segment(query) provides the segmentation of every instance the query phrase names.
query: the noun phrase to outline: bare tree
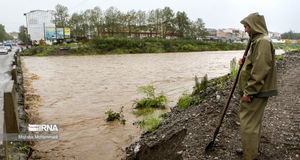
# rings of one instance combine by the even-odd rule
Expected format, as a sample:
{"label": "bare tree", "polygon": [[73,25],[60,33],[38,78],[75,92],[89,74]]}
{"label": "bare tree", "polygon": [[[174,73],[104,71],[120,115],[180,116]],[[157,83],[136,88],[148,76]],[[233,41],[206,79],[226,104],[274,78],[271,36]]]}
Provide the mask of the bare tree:
{"label": "bare tree", "polygon": [[67,24],[69,15],[68,12],[68,8],[62,5],[58,4],[55,7],[55,11],[54,15],[55,19],[53,21],[57,28],[58,27],[65,27]]}

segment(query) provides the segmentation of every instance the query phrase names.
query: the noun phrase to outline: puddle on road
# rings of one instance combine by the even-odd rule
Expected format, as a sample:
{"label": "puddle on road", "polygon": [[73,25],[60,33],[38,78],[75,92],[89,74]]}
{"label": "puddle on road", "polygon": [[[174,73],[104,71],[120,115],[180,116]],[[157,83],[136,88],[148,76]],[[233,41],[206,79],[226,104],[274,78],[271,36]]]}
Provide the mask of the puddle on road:
{"label": "puddle on road", "polygon": [[[38,76],[40,78],[32,81],[32,88],[29,87],[28,95],[33,94],[41,97],[33,100],[39,101],[39,107],[34,106],[39,123],[48,124],[59,124],[59,141],[42,141],[35,143],[32,159],[82,159],[87,160],[100,159],[111,160],[120,159],[123,154],[120,148],[126,146],[135,141],[139,137],[141,130],[132,124],[138,119],[131,113],[134,100],[143,97],[136,92],[137,87],[151,84],[157,89],[156,92],[164,91],[169,101],[169,106],[174,106],[181,95],[184,91],[191,92],[194,81],[194,76],[202,77],[207,73],[209,78],[220,76],[229,72],[230,60],[234,57],[240,57],[243,51],[226,51],[224,52],[204,52],[182,53],[146,54],[118,55],[82,56],[35,57],[22,57],[22,60],[28,70],[24,72],[24,80],[29,81]],[[119,111],[121,106],[125,106],[124,113],[127,125],[123,125],[118,122],[108,123],[104,121],[106,117],[105,112],[110,109],[115,111]],[[30,86],[30,82],[24,85]]]}

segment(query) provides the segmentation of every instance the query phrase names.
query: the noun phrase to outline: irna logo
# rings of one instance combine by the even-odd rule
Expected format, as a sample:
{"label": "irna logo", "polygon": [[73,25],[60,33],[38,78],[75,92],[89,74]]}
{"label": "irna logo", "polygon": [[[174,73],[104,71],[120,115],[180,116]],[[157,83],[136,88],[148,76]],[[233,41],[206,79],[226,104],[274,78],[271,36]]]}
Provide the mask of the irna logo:
{"label": "irna logo", "polygon": [[56,124],[29,124],[28,127],[28,131],[37,132],[43,132],[43,131],[47,132],[51,131],[49,132],[58,132],[58,125]]}

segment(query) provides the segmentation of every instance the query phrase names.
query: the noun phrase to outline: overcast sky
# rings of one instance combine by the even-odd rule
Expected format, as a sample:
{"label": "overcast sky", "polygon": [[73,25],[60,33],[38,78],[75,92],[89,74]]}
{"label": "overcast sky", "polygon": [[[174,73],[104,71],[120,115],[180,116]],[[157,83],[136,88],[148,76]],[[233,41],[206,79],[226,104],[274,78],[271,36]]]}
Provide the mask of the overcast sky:
{"label": "overcast sky", "polygon": [[300,32],[300,22],[299,18],[300,14],[300,0],[1,0],[0,23],[4,25],[7,32],[18,31],[20,26],[26,24],[25,17],[23,14],[33,10],[53,10],[58,3],[68,7],[70,15],[75,12],[79,13],[87,9],[91,9],[98,5],[103,11],[112,6],[113,6],[123,12],[125,12],[133,9],[147,11],[159,8],[163,9],[166,6],[170,7],[174,12],[181,11],[185,11],[191,20],[195,20],[198,18],[202,18],[205,23],[207,28],[214,28],[218,29],[225,28],[234,28],[243,29],[242,25],[238,22],[251,13],[258,12],[264,14],[269,31],[282,33],[291,30],[295,32]]}

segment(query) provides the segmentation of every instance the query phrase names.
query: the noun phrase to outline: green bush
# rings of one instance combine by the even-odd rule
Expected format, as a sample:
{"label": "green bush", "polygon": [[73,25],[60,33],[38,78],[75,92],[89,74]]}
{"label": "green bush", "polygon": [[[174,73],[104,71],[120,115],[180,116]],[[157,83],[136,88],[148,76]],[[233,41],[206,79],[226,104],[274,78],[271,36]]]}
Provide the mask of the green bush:
{"label": "green bush", "polygon": [[133,111],[133,114],[137,115],[135,116],[147,115],[148,114],[152,114],[153,113],[155,109],[154,108],[146,107],[148,108],[139,109],[135,111]]}
{"label": "green bush", "polygon": [[180,51],[184,51],[182,52],[189,51],[198,51],[199,50],[198,47],[191,44],[184,44],[186,45],[181,46],[179,50]]}
{"label": "green bush", "polygon": [[104,113],[108,115],[108,118],[107,116],[106,121],[109,121],[120,120],[120,113],[115,112],[110,109],[110,110]]}
{"label": "green bush", "polygon": [[204,92],[201,93],[196,95],[195,94],[192,100],[192,104],[197,105],[203,102],[203,99],[204,101],[206,97],[206,93]]}
{"label": "green bush", "polygon": [[[114,37],[99,37],[90,40],[84,43],[80,42],[77,44],[73,43],[67,44],[62,44],[51,46],[40,46],[24,51],[24,55],[34,55],[38,54],[40,56],[51,55],[52,51],[48,48],[54,48],[56,49],[62,47],[70,51],[70,55],[78,55],[101,54],[112,54],[135,53],[153,53],[176,52],[203,51],[231,50],[243,49],[245,44],[236,43],[214,42],[206,42],[198,40],[175,39],[161,39],[157,38],[141,39],[136,38]],[[42,51],[47,50],[44,52]]]}
{"label": "green bush", "polygon": [[226,86],[225,86],[224,82],[227,78],[229,76],[223,76],[217,79],[217,85],[216,83],[217,90],[222,91],[220,90],[224,90]]}
{"label": "green bush", "polygon": [[179,109],[182,110],[183,110],[190,106],[192,102],[192,100],[191,95],[190,95],[185,92],[183,94],[179,99],[177,104]]}
{"label": "green bush", "polygon": [[[73,43],[67,44],[62,44],[51,46],[40,46],[24,51],[24,55],[34,55],[38,54],[40,56],[51,55],[52,51],[48,48],[57,49],[62,47],[70,51],[70,55],[78,55],[101,54],[113,54],[136,53],[153,53],[176,52],[204,51],[232,50],[244,49],[245,44],[237,43],[215,42],[206,42],[198,40],[194,40],[178,39],[162,39],[156,38],[140,39],[136,38],[114,37],[99,37],[90,40],[84,43],[80,42],[77,44]],[[42,51],[47,50],[44,52]]]}
{"label": "green bush", "polygon": [[[32,48],[26,49],[23,53],[24,56],[41,55],[43,55],[41,53],[45,50],[46,50],[48,46],[33,46]],[[44,52],[43,54],[45,54]]]}
{"label": "green bush", "polygon": [[180,52],[184,51],[185,52],[192,51],[223,50],[227,50],[244,49],[244,44],[236,43],[214,42],[207,42],[196,40],[180,40],[158,39],[157,38],[151,39],[139,39],[135,38],[113,37],[107,38],[96,38],[89,41],[90,48],[95,48],[101,50],[101,54],[102,53],[110,52],[117,49],[126,51],[129,53],[152,53],[175,52]]}
{"label": "green bush", "polygon": [[140,109],[149,107],[152,108],[158,108],[162,109],[166,108],[167,103],[167,99],[163,92],[162,91],[159,95],[155,95],[155,88],[151,85],[147,85],[149,86],[142,86],[138,88],[138,92],[146,95],[146,97],[136,102],[136,109]]}
{"label": "green bush", "polygon": [[140,122],[140,126],[146,130],[151,132],[155,130],[158,126],[162,120],[163,119],[161,115],[153,115],[149,116],[149,117],[145,119]]}
{"label": "green bush", "polygon": [[111,109],[104,113],[107,114],[106,122],[107,120],[107,122],[109,121],[120,120],[121,125],[122,124],[125,124],[126,119],[125,121],[124,117],[122,113],[124,108],[124,106],[122,106],[120,110],[120,112],[115,112],[111,110]]}

